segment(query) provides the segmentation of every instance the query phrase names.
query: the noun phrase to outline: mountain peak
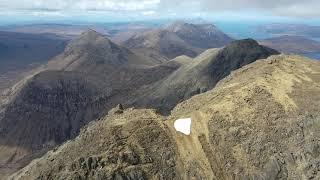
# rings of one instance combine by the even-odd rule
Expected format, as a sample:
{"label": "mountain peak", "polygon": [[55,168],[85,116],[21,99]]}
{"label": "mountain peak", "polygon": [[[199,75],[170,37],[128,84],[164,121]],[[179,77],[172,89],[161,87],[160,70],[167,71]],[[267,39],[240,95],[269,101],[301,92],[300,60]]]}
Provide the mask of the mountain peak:
{"label": "mountain peak", "polygon": [[188,22],[180,21],[176,21],[174,22],[167,27],[166,30],[170,31],[171,32],[176,32],[180,31],[184,29],[189,29],[195,26],[195,25],[187,23]]}
{"label": "mountain peak", "polygon": [[49,67],[54,67],[53,70],[59,69],[76,71],[87,72],[91,72],[91,69],[95,69],[96,73],[98,68],[101,74],[103,72],[107,73],[111,66],[127,65],[131,63],[135,64],[145,63],[141,61],[138,62],[137,57],[129,50],[125,48],[114,43],[102,34],[101,34],[94,30],[90,29],[83,33],[78,37],[72,40],[67,46],[65,50],[61,55],[57,57],[56,61],[48,62],[50,63]]}
{"label": "mountain peak", "polygon": [[201,32],[206,33],[219,31],[216,27],[215,25],[208,23],[202,23],[198,24],[190,23],[182,21],[176,21],[170,25],[165,29],[172,32],[180,32],[190,31],[191,33],[194,32]]}
{"label": "mountain peak", "polygon": [[88,29],[88,30],[84,32],[72,41],[72,42],[76,42],[78,43],[79,41],[83,43],[86,42],[103,41],[108,44],[112,42],[106,37],[102,34],[92,29]]}
{"label": "mountain peak", "polygon": [[86,36],[97,37],[102,37],[104,36],[100,33],[94,30],[95,29],[88,28],[87,30],[80,35],[80,37]]}

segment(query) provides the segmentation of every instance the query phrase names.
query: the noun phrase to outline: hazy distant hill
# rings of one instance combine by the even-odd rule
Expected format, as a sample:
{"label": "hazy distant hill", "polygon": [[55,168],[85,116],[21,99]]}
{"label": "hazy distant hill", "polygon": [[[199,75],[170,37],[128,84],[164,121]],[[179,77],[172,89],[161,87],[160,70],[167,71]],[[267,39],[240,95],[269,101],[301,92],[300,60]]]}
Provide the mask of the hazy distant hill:
{"label": "hazy distant hill", "polygon": [[312,40],[302,36],[279,36],[281,37],[277,37],[266,39],[259,41],[260,44],[267,46],[285,53],[294,53],[298,54],[309,53],[320,53],[320,42]]}
{"label": "hazy distant hill", "polygon": [[170,32],[172,32],[176,34],[187,43],[191,45],[192,46],[204,49],[222,47],[232,41],[232,39],[221,31],[215,26],[211,24],[192,24],[186,23],[182,21],[178,21],[165,28]]}
{"label": "hazy distant hill", "polygon": [[108,35],[108,32],[104,28],[91,25],[81,25],[61,24],[32,24],[28,25],[15,25],[0,27],[0,29],[11,32],[15,32],[33,34],[52,34],[68,38],[71,38],[79,35],[84,32],[89,28],[95,29],[96,30],[104,34]]}
{"label": "hazy distant hill", "polygon": [[257,31],[275,35],[285,35],[304,36],[318,38],[320,38],[320,26],[313,26],[302,24],[284,24],[277,23],[273,24],[269,24],[260,26],[257,28]]}
{"label": "hazy distant hill", "polygon": [[16,25],[0,26],[0,31],[16,32],[32,34],[52,34],[63,37],[71,39],[81,34],[89,29],[92,29],[106,36],[111,37],[115,36],[120,38],[118,34],[126,32],[136,32],[147,29],[150,29],[156,25],[154,25],[147,22],[143,23],[125,23],[120,23],[94,24],[85,24],[81,25],[77,24],[57,24],[53,23],[43,24],[36,24]]}
{"label": "hazy distant hill", "polygon": [[215,27],[215,26],[207,24],[190,24],[183,22],[177,22],[165,28],[153,30],[137,34],[122,43],[125,46],[136,51],[141,52],[149,51],[152,56],[163,56],[168,59],[171,59],[181,55],[186,55],[191,57],[195,57],[206,49],[211,48],[221,47],[227,44],[233,40]]}

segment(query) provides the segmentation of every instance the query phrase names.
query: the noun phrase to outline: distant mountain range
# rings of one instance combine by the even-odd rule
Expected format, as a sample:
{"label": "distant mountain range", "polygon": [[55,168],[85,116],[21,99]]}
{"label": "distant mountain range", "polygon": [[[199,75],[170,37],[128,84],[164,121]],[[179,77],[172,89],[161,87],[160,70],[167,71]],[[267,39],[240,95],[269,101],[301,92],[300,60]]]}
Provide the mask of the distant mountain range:
{"label": "distant mountain range", "polygon": [[[206,24],[200,24],[196,25],[181,22],[177,22],[165,28],[157,28],[153,25],[136,24],[115,24],[107,27],[103,25],[90,26],[86,25],[43,24],[23,25],[0,27],[4,31],[0,31],[0,92],[14,84],[18,80],[35,67],[44,63],[61,52],[64,48],[67,42],[91,28],[98,32],[104,36],[109,37],[118,43],[131,49],[141,56],[147,57],[152,61],[159,63],[164,62],[181,55],[187,55],[193,57],[197,55],[209,47],[221,47],[232,40],[212,25]],[[149,45],[142,44],[149,40]]]}
{"label": "distant mountain range", "polygon": [[142,24],[143,23],[121,23],[99,24],[82,25],[72,24],[57,24],[51,23],[53,24],[34,24],[18,25],[0,26],[0,31],[16,32],[20,33],[35,34],[52,34],[66,38],[71,39],[83,33],[88,29],[93,29],[96,31],[109,37],[117,35],[119,33],[127,32],[128,31],[132,32],[150,29],[157,26],[146,23]]}
{"label": "distant mountain range", "polygon": [[171,59],[181,55],[186,55],[192,57],[194,57],[205,50],[205,49],[221,47],[227,44],[233,40],[214,26],[209,24],[190,24],[183,22],[176,22],[171,25],[165,28],[161,29],[157,29],[137,34],[131,37],[127,40],[122,42],[122,45],[139,52],[148,50],[151,56],[164,56],[164,58]]}
{"label": "distant mountain range", "polygon": [[274,35],[283,35],[300,36],[304,36],[316,38],[320,38],[320,26],[313,26],[302,24],[287,24],[273,23],[275,24],[270,24],[264,25],[257,27],[257,31],[263,32]]}
{"label": "distant mountain range", "polygon": [[297,54],[312,53],[320,53],[320,42],[312,40],[302,36],[290,36],[287,35],[283,36],[266,39],[259,41],[260,44],[267,46],[280,51],[284,53],[293,53]]}

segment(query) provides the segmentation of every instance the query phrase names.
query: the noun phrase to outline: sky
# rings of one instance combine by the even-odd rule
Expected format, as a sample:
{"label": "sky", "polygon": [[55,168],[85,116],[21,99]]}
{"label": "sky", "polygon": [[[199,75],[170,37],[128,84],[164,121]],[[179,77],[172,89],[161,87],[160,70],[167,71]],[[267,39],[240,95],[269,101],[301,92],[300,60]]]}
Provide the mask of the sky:
{"label": "sky", "polygon": [[170,18],[193,17],[199,17],[208,18],[212,17],[229,19],[233,18],[244,19],[297,19],[309,21],[315,20],[316,21],[320,19],[320,0],[0,0],[0,21],[9,20],[8,17],[12,20],[50,19],[87,20],[102,20],[107,21],[128,20],[132,19],[139,20],[157,18]]}

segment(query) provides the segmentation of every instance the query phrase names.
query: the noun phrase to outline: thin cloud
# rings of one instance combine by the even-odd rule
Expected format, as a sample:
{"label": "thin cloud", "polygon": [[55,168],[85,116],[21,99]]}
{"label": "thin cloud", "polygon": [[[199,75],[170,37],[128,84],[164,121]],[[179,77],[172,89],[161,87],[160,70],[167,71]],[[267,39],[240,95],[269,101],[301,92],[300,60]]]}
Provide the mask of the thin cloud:
{"label": "thin cloud", "polygon": [[135,11],[152,9],[156,9],[161,0],[0,0],[0,8],[8,10],[36,10],[40,9],[47,10],[57,10],[61,11],[78,10],[78,11],[95,10],[102,11],[100,10],[110,11],[114,11],[118,10],[123,11]]}
{"label": "thin cloud", "polygon": [[[163,8],[175,9],[180,11],[184,11],[190,9],[196,10],[200,12],[225,12],[230,11],[235,12],[261,11],[262,13],[266,13],[272,15],[278,15],[296,17],[320,17],[320,10],[319,12],[320,4],[320,0],[222,0],[224,1],[218,0],[201,0],[195,1],[197,0],[188,1],[188,3],[183,3],[179,0],[162,0],[161,4]],[[171,6],[174,4],[179,4],[180,2],[181,6]],[[180,7],[182,8],[175,8]]]}
{"label": "thin cloud", "polygon": [[122,11],[122,12],[126,11],[137,14],[141,14],[141,12],[156,12],[152,14],[166,15],[173,13],[177,14],[186,13],[190,14],[199,12],[204,13],[235,12],[259,12],[276,16],[301,17],[313,17],[315,18],[320,17],[320,0],[240,0],[187,0],[183,1],[179,0],[0,0],[0,11],[13,11],[24,10],[40,12],[41,11],[59,11],[62,13],[68,13],[76,11]]}

